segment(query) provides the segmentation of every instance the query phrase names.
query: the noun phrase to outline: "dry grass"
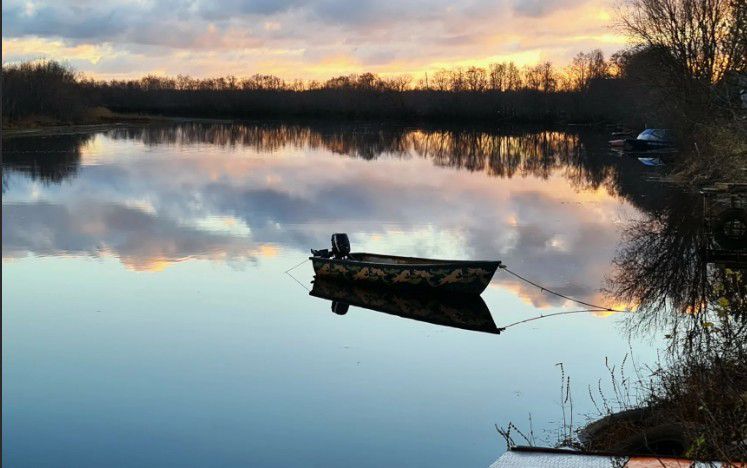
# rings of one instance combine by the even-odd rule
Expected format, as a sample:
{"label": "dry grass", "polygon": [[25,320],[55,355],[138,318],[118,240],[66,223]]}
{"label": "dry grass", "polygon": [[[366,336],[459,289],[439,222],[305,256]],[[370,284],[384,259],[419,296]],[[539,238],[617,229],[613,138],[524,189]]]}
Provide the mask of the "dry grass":
{"label": "dry grass", "polygon": [[686,185],[699,186],[717,182],[739,182],[747,179],[747,120],[741,119],[736,119],[732,121],[709,126],[703,126],[696,130],[691,142],[683,153],[682,163],[678,169],[673,175],[673,179]]}

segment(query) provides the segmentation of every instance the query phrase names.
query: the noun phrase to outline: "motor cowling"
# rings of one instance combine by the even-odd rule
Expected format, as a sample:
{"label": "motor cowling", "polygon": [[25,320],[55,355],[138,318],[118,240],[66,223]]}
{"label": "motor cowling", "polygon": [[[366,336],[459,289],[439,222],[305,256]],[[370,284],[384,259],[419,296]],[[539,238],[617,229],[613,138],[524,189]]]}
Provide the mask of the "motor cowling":
{"label": "motor cowling", "polygon": [[332,252],[335,258],[344,258],[348,256],[350,252],[350,242],[347,234],[343,233],[336,233],[331,236],[332,248]]}
{"label": "motor cowling", "polygon": [[331,257],[332,256],[332,252],[328,249],[323,249],[319,250],[311,249],[312,256],[327,259]]}
{"label": "motor cowling", "polygon": [[349,308],[349,304],[335,301],[333,301],[331,305],[331,308],[332,312],[338,315],[344,315],[348,312]]}

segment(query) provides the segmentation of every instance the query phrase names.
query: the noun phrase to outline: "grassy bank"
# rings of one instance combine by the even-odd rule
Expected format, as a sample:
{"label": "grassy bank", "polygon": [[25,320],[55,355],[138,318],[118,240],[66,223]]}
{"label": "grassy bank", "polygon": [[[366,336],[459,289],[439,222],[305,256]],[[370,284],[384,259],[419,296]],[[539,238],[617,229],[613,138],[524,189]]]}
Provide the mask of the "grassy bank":
{"label": "grassy bank", "polygon": [[688,147],[684,149],[684,156],[673,177],[676,182],[696,186],[701,186],[717,182],[744,182],[747,178],[747,120],[729,122],[718,122],[712,125],[701,125],[688,142]]}

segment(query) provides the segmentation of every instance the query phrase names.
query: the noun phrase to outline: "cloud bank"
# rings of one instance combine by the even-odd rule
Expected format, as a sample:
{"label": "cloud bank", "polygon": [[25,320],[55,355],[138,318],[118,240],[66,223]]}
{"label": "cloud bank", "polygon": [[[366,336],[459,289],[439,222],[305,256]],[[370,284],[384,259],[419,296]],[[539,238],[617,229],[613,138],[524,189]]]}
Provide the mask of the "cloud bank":
{"label": "cloud bank", "polygon": [[549,59],[562,63],[580,50],[599,46],[611,52],[622,46],[622,39],[610,33],[608,5],[602,0],[561,0],[549,2],[532,0],[473,0],[455,3],[442,0],[417,0],[405,2],[390,0],[365,0],[353,2],[342,0],[233,0],[218,2],[204,0],[122,1],[97,2],[84,0],[38,1],[12,0],[2,3],[3,57],[6,62],[42,58],[65,60],[82,72],[101,77],[131,77],[149,73],[196,75],[274,73],[286,78],[320,78],[365,70],[386,74],[409,73],[417,74],[442,67],[511,59],[526,63]]}

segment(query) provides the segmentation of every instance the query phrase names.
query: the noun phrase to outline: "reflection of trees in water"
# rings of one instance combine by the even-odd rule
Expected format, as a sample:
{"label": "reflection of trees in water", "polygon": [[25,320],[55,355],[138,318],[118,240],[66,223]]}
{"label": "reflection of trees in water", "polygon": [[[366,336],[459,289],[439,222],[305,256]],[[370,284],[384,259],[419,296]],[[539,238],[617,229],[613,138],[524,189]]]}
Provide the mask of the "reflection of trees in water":
{"label": "reflection of trees in water", "polygon": [[453,167],[474,171],[486,172],[490,175],[507,178],[530,175],[547,179],[554,170],[566,165],[575,159],[581,149],[578,137],[574,135],[549,131],[510,135],[483,132],[443,131],[422,132],[418,131],[410,134],[412,148],[419,156],[432,159],[438,166]]}
{"label": "reflection of trees in water", "polygon": [[667,197],[661,199],[659,208],[645,212],[644,218],[631,222],[627,227],[621,246],[614,261],[615,272],[608,282],[609,291],[617,300],[638,305],[638,314],[633,315],[634,328],[639,330],[664,326],[670,327],[673,335],[679,325],[685,324],[689,330],[701,323],[719,319],[711,316],[722,301],[729,300],[731,311],[744,317],[745,291],[739,264],[727,266],[710,262],[709,254],[716,245],[712,231],[708,229],[701,195],[671,190]]}
{"label": "reflection of trees in water", "polygon": [[737,318],[747,326],[745,308],[747,293],[744,281],[746,265],[713,263],[708,256],[716,244],[713,234],[707,227],[702,196],[672,190],[657,209],[646,212],[643,219],[636,220],[627,227],[621,246],[614,261],[615,273],[608,281],[609,292],[616,300],[638,305],[638,313],[633,315],[629,322],[632,331],[640,332],[664,329],[671,336],[676,347],[699,348],[705,336],[703,324],[725,323],[724,307],[727,306],[732,318]]}
{"label": "reflection of trees in water", "polygon": [[[618,166],[626,166],[628,177],[640,179],[641,167],[636,161],[625,161],[606,155],[606,137],[597,133],[577,133],[519,128],[499,129],[467,129],[463,127],[442,128],[424,127],[420,128],[396,127],[372,124],[283,124],[279,123],[257,124],[220,124],[186,123],[172,126],[117,129],[109,132],[110,137],[139,140],[148,145],[209,143],[217,146],[250,148],[260,153],[275,152],[289,146],[299,148],[321,149],[346,156],[371,160],[383,157],[409,158],[418,157],[429,159],[439,166],[482,172],[499,178],[526,177],[530,176],[545,179],[555,174],[563,175],[577,190],[594,189],[604,186],[613,194],[618,193],[623,184],[617,171]],[[648,190],[630,183],[629,187],[635,190]]]}
{"label": "reflection of trees in water", "polygon": [[6,188],[8,171],[16,171],[47,183],[58,183],[76,173],[80,165],[81,147],[91,140],[94,135],[88,134],[75,134],[73,135],[61,135],[42,138],[30,138],[24,137],[7,139],[2,142],[3,190]]}
{"label": "reflection of trees in water", "polygon": [[[654,369],[637,383],[644,389],[642,399],[633,407],[621,405],[626,411],[610,414],[584,429],[587,448],[596,450],[664,453],[706,460],[738,461],[747,458],[747,408],[744,398],[747,393],[747,265],[743,261],[747,245],[730,243],[734,249],[729,256],[718,244],[711,228],[708,200],[699,195],[670,189],[667,195],[656,200],[642,218],[630,223],[614,263],[617,271],[609,280],[609,290],[618,300],[638,304],[638,311],[627,318],[630,332],[664,332],[669,341],[668,351]],[[713,249],[720,249],[720,254],[714,263]]]}
{"label": "reflection of trees in water", "polygon": [[[208,144],[231,148],[249,148],[259,153],[276,152],[288,147],[319,149],[351,157],[372,160],[382,157],[408,158],[417,157],[429,159],[439,166],[482,172],[499,178],[526,177],[548,178],[555,174],[563,176],[578,190],[597,189],[603,186],[612,194],[622,194],[644,204],[652,199],[640,196],[653,188],[641,180],[641,167],[637,162],[608,156],[602,149],[607,147],[604,136],[597,133],[573,133],[522,128],[494,129],[437,128],[429,127],[418,128],[396,127],[372,124],[287,124],[275,123],[253,124],[223,124],[183,123],[177,125],[118,128],[107,132],[111,138],[142,141],[146,146]],[[94,136],[77,134],[38,138],[16,138],[4,142],[4,167],[23,172],[48,182],[57,182],[76,173],[80,158],[80,148]]]}
{"label": "reflection of trees in water", "polygon": [[225,147],[244,147],[253,149],[258,152],[273,152],[290,145],[297,145],[301,142],[310,140],[311,128],[293,125],[262,125],[184,123],[179,125],[120,128],[106,132],[111,138],[118,139],[138,140],[149,146],[164,145],[186,145],[204,143]]}
{"label": "reflection of trees in water", "polygon": [[708,241],[703,225],[702,211],[694,210],[697,201],[693,195],[671,193],[661,208],[646,214],[644,218],[632,222],[626,228],[621,247],[614,261],[616,272],[610,283],[610,290],[619,300],[637,305],[644,316],[654,311],[671,310],[692,312],[700,310],[707,296],[708,284],[707,266],[703,253]]}
{"label": "reflection of trees in water", "polygon": [[114,138],[142,140],[146,145],[206,143],[223,147],[240,147],[252,149],[260,153],[274,152],[289,147],[323,149],[339,154],[368,159],[375,159],[384,154],[403,156],[407,150],[404,131],[400,129],[388,129],[377,126],[352,125],[348,124],[330,125],[258,124],[216,124],[187,123],[174,126],[131,128],[113,130],[108,134]]}

